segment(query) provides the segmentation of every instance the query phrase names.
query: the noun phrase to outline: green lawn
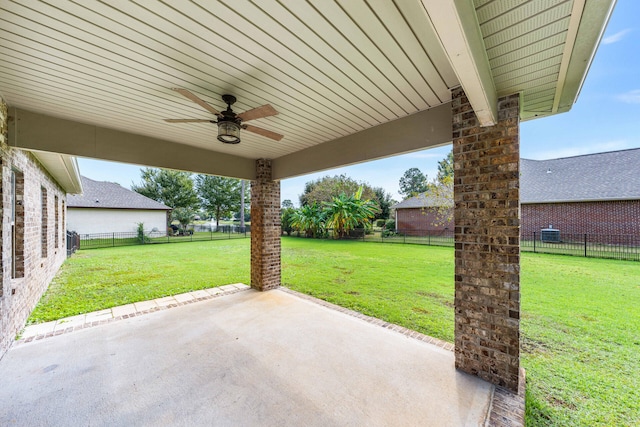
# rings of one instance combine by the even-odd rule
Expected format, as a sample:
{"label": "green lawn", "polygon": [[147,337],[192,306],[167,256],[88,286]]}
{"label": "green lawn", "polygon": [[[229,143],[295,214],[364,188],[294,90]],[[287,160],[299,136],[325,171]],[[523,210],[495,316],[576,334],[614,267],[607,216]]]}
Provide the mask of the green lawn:
{"label": "green lawn", "polygon": [[66,261],[29,319],[30,323],[42,322],[140,301],[238,282],[250,283],[249,260],[249,239],[226,240],[173,244],[144,245],[84,250],[79,251]]}
{"label": "green lawn", "polygon": [[[523,253],[522,258],[522,364],[527,370],[527,425],[640,425],[640,275],[640,263],[634,262]],[[453,341],[453,252],[452,248],[283,238],[283,285],[370,315],[449,341]],[[35,322],[181,292],[236,282],[249,283],[249,238],[225,241],[200,242],[178,245],[152,245],[81,251],[68,260],[29,320]]]}

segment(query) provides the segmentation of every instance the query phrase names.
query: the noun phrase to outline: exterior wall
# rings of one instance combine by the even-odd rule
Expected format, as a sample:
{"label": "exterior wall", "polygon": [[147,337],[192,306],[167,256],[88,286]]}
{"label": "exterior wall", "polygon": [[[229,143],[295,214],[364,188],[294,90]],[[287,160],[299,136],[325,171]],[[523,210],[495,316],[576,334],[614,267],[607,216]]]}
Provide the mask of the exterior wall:
{"label": "exterior wall", "polygon": [[[6,352],[17,334],[23,327],[26,320],[66,257],[65,228],[60,220],[56,229],[55,212],[62,210],[62,203],[66,198],[66,194],[40,165],[33,155],[23,151],[9,148],[6,144],[7,132],[6,121],[7,113],[6,104],[0,99],[0,157],[2,164],[2,222],[1,233],[2,273],[0,287],[0,357]],[[13,278],[12,267],[12,240],[11,226],[13,202],[11,191],[11,172],[13,168],[22,172],[24,177],[23,199],[18,201],[24,213],[24,221],[16,223],[24,237],[24,244],[18,243],[23,249],[23,257],[24,269],[21,277]],[[46,193],[47,207],[47,222],[44,228],[41,222],[42,212],[43,188]],[[42,235],[42,230],[46,230],[46,240]],[[46,241],[47,247],[42,247],[42,241]],[[54,206],[57,199],[59,206]],[[60,235],[55,239],[55,232]]]}
{"label": "exterior wall", "polygon": [[280,204],[280,182],[272,180],[272,174],[271,161],[266,159],[257,159],[256,164],[256,180],[251,183],[251,287],[263,291],[279,287],[281,282],[281,243],[280,239],[281,229]]}
{"label": "exterior wall", "polygon": [[438,221],[437,213],[431,209],[413,208],[403,208],[397,210],[396,230],[409,235],[419,236],[428,234],[435,235],[454,230],[453,219],[443,224]]}
{"label": "exterior wall", "polygon": [[530,236],[535,232],[539,233],[542,228],[546,228],[550,225],[559,230],[561,234],[589,234],[600,235],[604,238],[617,235],[632,235],[640,238],[640,199],[623,201],[556,203],[534,204],[523,204],[521,208],[522,212],[522,236]]}
{"label": "exterior wall", "polygon": [[164,235],[166,235],[167,225],[167,221],[166,211],[162,210],[105,209],[89,208],[73,208],[69,207],[67,213],[67,229],[82,234],[110,233],[117,232],[135,232],[137,229],[137,223],[143,222],[145,231],[150,231],[155,228]]}
{"label": "exterior wall", "polygon": [[519,382],[519,329],[520,307],[519,275],[520,271],[519,234],[519,96],[513,95],[498,99],[498,124],[481,128],[463,89],[453,89],[452,94],[455,226],[455,363],[457,368],[517,393]]}

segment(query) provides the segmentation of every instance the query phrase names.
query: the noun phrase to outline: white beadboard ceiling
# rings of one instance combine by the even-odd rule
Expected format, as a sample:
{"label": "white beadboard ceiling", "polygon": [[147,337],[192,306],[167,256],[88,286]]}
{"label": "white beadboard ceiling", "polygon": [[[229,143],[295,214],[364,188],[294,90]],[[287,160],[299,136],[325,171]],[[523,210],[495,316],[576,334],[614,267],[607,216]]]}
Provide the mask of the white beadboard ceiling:
{"label": "white beadboard ceiling", "polygon": [[[332,165],[304,159],[304,153],[322,153],[322,144],[362,144],[361,156],[345,159],[345,163],[367,160],[381,152],[394,154],[394,148],[368,152],[366,139],[358,140],[359,133],[450,103],[450,89],[460,85],[470,94],[479,70],[458,66],[457,54],[449,47],[455,37],[467,41],[474,66],[488,68],[481,88],[498,96],[521,92],[523,119],[566,111],[575,100],[612,7],[614,1],[506,0],[330,0],[128,1],[0,0],[0,93],[11,108],[170,142],[164,156],[179,156],[181,147],[243,159],[267,158],[300,163],[277,179]],[[279,142],[243,130],[239,145],[226,145],[216,141],[217,127],[209,123],[165,123],[166,118],[214,119],[213,115],[174,91],[174,87],[186,88],[219,110],[226,108],[220,96],[227,93],[238,97],[233,111],[240,112],[270,103],[280,114],[249,123],[285,135]],[[80,139],[59,149],[70,155],[84,155]],[[460,15],[460,25],[433,21],[452,12]],[[471,95],[471,102],[478,111],[484,97]],[[424,148],[445,142],[435,138],[424,141]],[[130,156],[115,154],[103,158],[130,161]],[[13,139],[18,147],[31,148],[18,135]],[[56,151],[56,146],[43,144],[36,149]],[[429,125],[450,127],[450,123],[434,123]],[[171,160],[153,165],[172,166]],[[221,168],[220,174],[234,174]]]}

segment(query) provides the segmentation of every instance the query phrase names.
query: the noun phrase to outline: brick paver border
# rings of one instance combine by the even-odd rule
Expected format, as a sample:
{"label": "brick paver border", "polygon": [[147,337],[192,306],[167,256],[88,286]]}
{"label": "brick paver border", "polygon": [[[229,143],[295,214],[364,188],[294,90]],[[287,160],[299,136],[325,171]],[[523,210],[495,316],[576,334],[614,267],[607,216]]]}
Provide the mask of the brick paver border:
{"label": "brick paver border", "polygon": [[[13,344],[16,345],[44,339],[117,321],[190,304],[236,293],[250,289],[249,285],[239,284],[226,285],[209,289],[189,292],[168,297],[159,298],[154,300],[133,303],[83,315],[66,318],[44,324],[33,325],[25,328],[21,338]],[[150,303],[159,301],[161,304],[145,309]],[[44,329],[48,331],[30,333],[29,328],[37,331]],[[85,321],[79,323],[78,318],[85,316]],[[67,322],[71,326],[57,328]],[[123,311],[127,313],[119,315],[115,314]],[[131,310],[122,309],[132,306]],[[99,320],[90,320],[96,318],[102,318]]]}

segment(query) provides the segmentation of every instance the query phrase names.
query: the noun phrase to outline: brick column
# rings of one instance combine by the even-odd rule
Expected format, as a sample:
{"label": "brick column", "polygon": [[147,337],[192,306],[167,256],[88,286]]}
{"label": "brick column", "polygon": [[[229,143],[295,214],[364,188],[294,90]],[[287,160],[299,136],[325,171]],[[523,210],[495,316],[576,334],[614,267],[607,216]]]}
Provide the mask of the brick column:
{"label": "brick column", "polygon": [[280,238],[281,230],[280,207],[280,182],[271,180],[271,160],[259,159],[256,162],[256,179],[251,184],[251,287],[262,291],[272,289],[280,286],[281,276],[281,251]]}
{"label": "brick column", "polygon": [[455,350],[456,368],[517,392],[519,380],[519,329],[520,307],[519,274],[520,270],[519,221],[519,98],[518,94],[500,98],[498,102],[498,124],[490,127],[480,127],[474,112],[463,90],[459,88],[452,91],[455,223]]}

